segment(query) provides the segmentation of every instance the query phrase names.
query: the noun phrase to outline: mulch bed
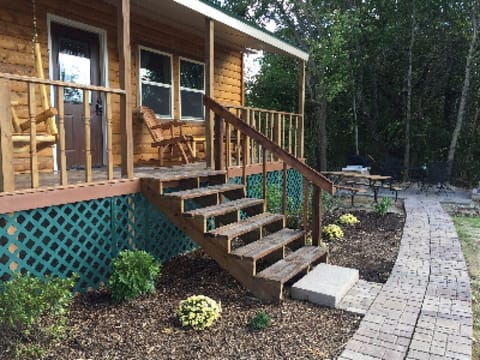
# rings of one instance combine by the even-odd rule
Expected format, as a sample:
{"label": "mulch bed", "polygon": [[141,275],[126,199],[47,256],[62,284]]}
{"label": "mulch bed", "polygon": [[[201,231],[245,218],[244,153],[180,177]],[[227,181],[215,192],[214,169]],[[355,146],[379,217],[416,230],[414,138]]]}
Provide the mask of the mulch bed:
{"label": "mulch bed", "polygon": [[[327,242],[329,249],[329,260],[331,264],[359,269],[361,279],[368,281],[382,283],[386,282],[396,260],[401,239],[404,220],[404,215],[400,214],[390,213],[385,216],[380,216],[373,212],[359,211],[350,212],[358,218],[359,223],[342,227],[344,234],[344,239]],[[334,223],[343,212],[338,210],[333,214],[324,216],[324,224]]]}
{"label": "mulch bed", "polygon": [[[164,264],[156,294],[126,303],[119,304],[112,302],[108,294],[101,291],[76,297],[73,305],[66,339],[50,348],[46,359],[221,359],[331,359],[339,354],[358,327],[361,317],[344,311],[326,308],[288,299],[277,305],[265,305],[254,298],[212,260],[200,252],[178,257]],[[344,227],[345,239],[331,244],[330,263],[359,268],[362,278],[372,281],[385,281],[395,260],[403,223],[403,217],[395,214],[379,217],[372,213],[354,212],[361,224]],[[193,294],[204,294],[222,302],[222,317],[213,327],[202,332],[182,329],[174,315],[179,301]],[[250,320],[259,310],[264,310],[272,317],[272,327],[262,331],[251,331],[248,326]],[[334,219],[338,214],[326,216],[324,225]]]}

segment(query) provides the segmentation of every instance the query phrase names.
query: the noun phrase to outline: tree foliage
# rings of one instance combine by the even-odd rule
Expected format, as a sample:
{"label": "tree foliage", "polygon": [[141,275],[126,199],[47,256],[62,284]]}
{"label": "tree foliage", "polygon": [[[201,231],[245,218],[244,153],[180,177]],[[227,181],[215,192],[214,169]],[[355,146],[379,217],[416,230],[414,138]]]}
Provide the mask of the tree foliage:
{"label": "tree foliage", "polygon": [[[358,127],[359,150],[363,154],[371,154],[379,167],[385,157],[394,157],[412,168],[432,161],[447,161],[455,128],[458,123],[460,107],[464,110],[453,162],[453,181],[463,185],[476,185],[480,179],[480,75],[478,38],[474,42],[474,20],[478,21],[479,11],[478,0],[467,1],[453,0],[404,1],[386,0],[280,0],[273,2],[262,0],[223,0],[222,6],[261,25],[269,21],[275,21],[277,35],[307,50],[310,56],[306,69],[306,141],[308,161],[318,169],[335,168],[345,165],[347,158],[355,152],[355,128]],[[298,71],[295,60],[269,54],[263,58],[259,75],[247,87],[249,94],[248,99],[252,105],[289,111],[297,105],[298,89],[297,81]],[[465,92],[466,67],[470,49],[469,87]]]}

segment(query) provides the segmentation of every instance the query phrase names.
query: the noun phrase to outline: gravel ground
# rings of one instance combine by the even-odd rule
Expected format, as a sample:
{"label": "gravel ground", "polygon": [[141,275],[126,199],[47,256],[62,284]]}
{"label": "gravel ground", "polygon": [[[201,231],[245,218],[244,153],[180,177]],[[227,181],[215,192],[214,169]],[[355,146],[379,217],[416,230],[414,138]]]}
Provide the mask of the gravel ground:
{"label": "gravel ground", "polygon": [[[288,299],[277,305],[265,305],[254,298],[212,260],[199,251],[192,254],[177,257],[164,264],[155,294],[126,303],[118,304],[112,302],[107,292],[101,291],[76,297],[72,307],[66,338],[49,348],[44,359],[123,359],[323,359],[333,359],[338,355],[358,327],[361,317],[344,311],[326,308]],[[361,278],[371,281],[385,281],[396,258],[403,221],[402,215],[390,214],[383,218],[374,214],[356,211],[355,215],[360,219],[360,224],[344,227],[345,239],[331,244],[330,263],[360,268]],[[222,317],[213,327],[202,332],[182,329],[173,314],[179,301],[193,294],[205,294],[222,303]],[[248,326],[250,320],[259,310],[265,310],[272,318],[272,326],[262,331],[251,331]],[[0,344],[0,358],[9,359],[6,354],[8,345],[3,340]],[[325,217],[324,224],[334,221],[339,213]]]}

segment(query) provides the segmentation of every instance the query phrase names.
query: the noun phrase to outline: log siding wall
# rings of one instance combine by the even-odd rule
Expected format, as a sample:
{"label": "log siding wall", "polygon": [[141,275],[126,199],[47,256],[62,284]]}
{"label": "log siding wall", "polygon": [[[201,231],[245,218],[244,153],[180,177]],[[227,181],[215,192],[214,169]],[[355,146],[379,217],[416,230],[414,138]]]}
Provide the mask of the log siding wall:
{"label": "log siding wall", "polygon": [[[138,88],[139,84],[138,73],[139,45],[143,45],[172,55],[174,74],[174,116],[179,119],[179,58],[183,57],[203,62],[205,53],[203,35],[196,37],[161,23],[161,19],[156,22],[132,11],[131,18],[132,76],[133,92],[130,99],[135,108],[140,102]],[[47,14],[55,15],[63,18],[99,28],[107,32],[108,71],[108,85],[118,89],[119,62],[117,48],[117,12],[115,6],[102,2],[88,2],[76,0],[37,0],[37,22],[39,39],[42,50],[42,60],[45,74],[49,74],[48,35]],[[33,15],[31,1],[18,0],[14,1],[0,0],[0,72],[7,72],[25,75],[35,76],[32,45],[33,29],[32,21]],[[219,102],[238,105],[242,103],[242,55],[240,51],[215,44],[215,97]],[[143,123],[134,117],[133,122],[134,150],[134,159],[136,163],[157,158],[157,150],[151,147],[151,138]],[[120,147],[119,98],[113,96],[113,148],[115,165],[120,163]],[[26,85],[21,83],[11,82],[12,98],[19,101],[17,111],[20,119],[28,119]],[[205,130],[202,121],[189,121],[184,132],[197,136],[205,135]],[[41,152],[39,159],[41,169],[48,170],[53,168],[52,149],[46,149]],[[18,173],[27,170],[29,165],[29,154],[16,154],[15,168]]]}

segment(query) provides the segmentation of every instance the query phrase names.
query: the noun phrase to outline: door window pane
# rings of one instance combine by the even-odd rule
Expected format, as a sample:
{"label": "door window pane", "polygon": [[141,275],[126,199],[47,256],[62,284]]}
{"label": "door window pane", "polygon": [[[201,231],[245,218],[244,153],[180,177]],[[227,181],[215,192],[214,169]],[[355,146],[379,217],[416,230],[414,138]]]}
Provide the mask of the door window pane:
{"label": "door window pane", "polygon": [[140,49],[140,72],[141,104],[149,107],[160,117],[172,117],[172,76],[171,57],[167,55],[144,49]]}
{"label": "door window pane", "polygon": [[181,110],[181,119],[204,119],[203,95],[205,91],[205,69],[204,64],[181,59],[180,62],[180,88]]}
{"label": "door window pane", "polygon": [[[69,39],[60,39],[60,49],[58,57],[60,72],[60,80],[63,81],[87,85],[91,85],[91,62],[89,56],[89,48],[87,43],[82,42]],[[81,89],[69,88],[64,88],[64,98],[66,102],[83,103],[83,92]]]}

